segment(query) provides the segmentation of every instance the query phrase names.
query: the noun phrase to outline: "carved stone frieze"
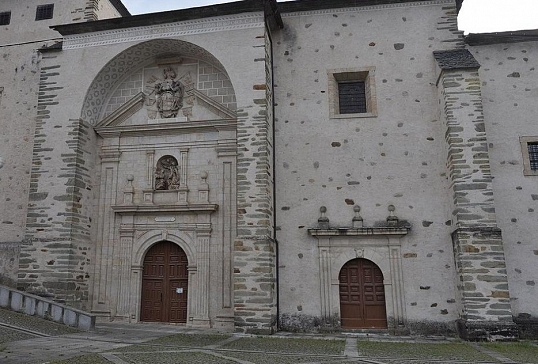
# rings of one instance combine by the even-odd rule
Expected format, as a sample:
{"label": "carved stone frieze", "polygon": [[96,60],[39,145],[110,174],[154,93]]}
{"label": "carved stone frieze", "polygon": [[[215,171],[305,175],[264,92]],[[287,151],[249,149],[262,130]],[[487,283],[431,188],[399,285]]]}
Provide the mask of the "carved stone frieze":
{"label": "carved stone frieze", "polygon": [[158,25],[121,29],[91,33],[70,35],[65,37],[64,42],[63,49],[72,49],[122,43],[135,41],[173,37],[214,32],[230,30],[236,30],[254,28],[263,28],[264,24],[263,19],[263,13],[256,13],[221,16],[217,18],[209,18]]}

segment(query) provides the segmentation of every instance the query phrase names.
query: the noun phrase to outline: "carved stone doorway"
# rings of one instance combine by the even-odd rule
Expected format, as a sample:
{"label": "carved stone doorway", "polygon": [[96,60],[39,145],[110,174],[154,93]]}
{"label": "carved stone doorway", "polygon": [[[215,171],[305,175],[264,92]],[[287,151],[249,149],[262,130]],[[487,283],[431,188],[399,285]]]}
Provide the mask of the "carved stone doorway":
{"label": "carved stone doorway", "polygon": [[188,273],[187,269],[188,263],[187,257],[184,251],[177,245],[171,242],[166,241],[155,244],[151,247],[146,254],[143,265],[141,308],[140,320],[148,322],[157,322],[186,323],[187,319],[187,303]]}
{"label": "carved stone doorway", "polygon": [[383,329],[387,328],[386,306],[383,279],[383,275],[379,267],[374,263],[366,259],[353,259],[345,264],[340,271],[339,278],[341,325],[343,329],[362,329],[379,328]]}

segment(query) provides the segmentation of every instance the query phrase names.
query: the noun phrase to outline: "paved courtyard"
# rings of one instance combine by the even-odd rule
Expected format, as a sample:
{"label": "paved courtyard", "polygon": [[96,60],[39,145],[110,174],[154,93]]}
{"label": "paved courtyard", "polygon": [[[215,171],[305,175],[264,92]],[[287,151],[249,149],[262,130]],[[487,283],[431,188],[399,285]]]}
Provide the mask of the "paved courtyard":
{"label": "paved courtyard", "polygon": [[538,344],[534,342],[506,343],[467,343],[452,339],[436,338],[394,337],[383,335],[368,336],[362,335],[301,335],[284,333],[272,336],[253,336],[210,332],[169,325],[112,323],[100,324],[94,332],[81,332],[50,322],[18,314],[0,309],[0,364],[23,364],[44,363],[65,364],[148,363],[152,364],[169,363],[218,364],[238,363],[243,364],[287,364],[297,363],[306,364],[367,363],[371,364],[474,363],[538,363]]}

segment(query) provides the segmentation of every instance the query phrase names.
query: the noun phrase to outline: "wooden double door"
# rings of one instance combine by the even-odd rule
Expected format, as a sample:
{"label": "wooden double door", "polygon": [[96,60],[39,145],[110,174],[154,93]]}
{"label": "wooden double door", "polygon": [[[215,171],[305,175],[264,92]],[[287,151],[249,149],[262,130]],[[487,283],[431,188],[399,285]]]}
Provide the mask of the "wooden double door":
{"label": "wooden double door", "polygon": [[148,251],[144,259],[142,283],[141,321],[155,322],[186,323],[187,319],[188,260],[184,251],[177,245],[171,242],[165,241],[153,245]]}
{"label": "wooden double door", "polygon": [[341,325],[343,329],[349,329],[387,328],[387,323],[385,297],[382,272],[376,264],[366,259],[355,259],[346,263],[342,268],[339,275],[339,286],[341,317]]}

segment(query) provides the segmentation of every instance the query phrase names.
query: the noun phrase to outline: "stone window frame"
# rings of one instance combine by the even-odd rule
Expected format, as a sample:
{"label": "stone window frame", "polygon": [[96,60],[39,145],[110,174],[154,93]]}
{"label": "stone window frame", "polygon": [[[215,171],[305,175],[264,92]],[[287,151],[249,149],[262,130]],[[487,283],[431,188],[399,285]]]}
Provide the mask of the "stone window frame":
{"label": "stone window frame", "polygon": [[[333,69],[327,71],[328,77],[329,114],[331,119],[346,118],[366,118],[377,117],[378,112],[377,107],[377,100],[375,82],[375,66],[368,66],[370,67]],[[365,82],[366,104],[367,112],[363,113],[353,113],[341,114],[339,108],[339,95],[338,86],[339,82],[356,82],[358,81]]]}
{"label": "stone window frame", "polygon": [[5,25],[9,25],[11,20],[11,11],[3,11],[5,12],[0,12],[0,25],[4,26]]}
{"label": "stone window frame", "polygon": [[36,9],[36,15],[35,20],[37,21],[44,20],[53,19],[54,15],[54,4],[45,4],[41,5],[38,5]]}
{"label": "stone window frame", "polygon": [[530,158],[528,150],[528,143],[538,143],[538,136],[520,136],[520,142],[523,160],[523,174],[526,176],[538,176],[538,170],[531,169],[530,162]]}

